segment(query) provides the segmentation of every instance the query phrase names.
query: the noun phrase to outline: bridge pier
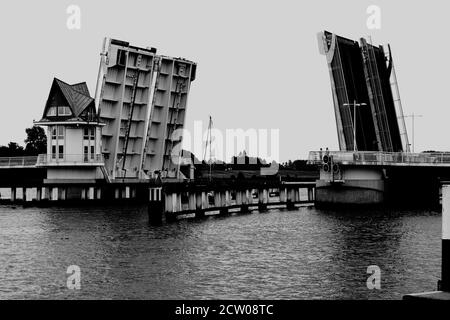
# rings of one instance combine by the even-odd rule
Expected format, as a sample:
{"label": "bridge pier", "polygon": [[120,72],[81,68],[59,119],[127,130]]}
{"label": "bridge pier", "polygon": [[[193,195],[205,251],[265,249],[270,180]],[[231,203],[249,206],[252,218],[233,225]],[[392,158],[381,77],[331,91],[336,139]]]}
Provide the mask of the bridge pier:
{"label": "bridge pier", "polygon": [[264,212],[267,211],[268,195],[268,190],[266,189],[259,189],[258,192],[258,209],[260,212]]}

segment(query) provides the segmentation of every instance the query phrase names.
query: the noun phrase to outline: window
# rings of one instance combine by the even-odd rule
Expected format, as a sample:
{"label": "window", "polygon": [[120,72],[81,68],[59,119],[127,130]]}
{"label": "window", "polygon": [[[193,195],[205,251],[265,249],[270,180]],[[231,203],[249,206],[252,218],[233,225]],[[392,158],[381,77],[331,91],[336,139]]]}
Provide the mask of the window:
{"label": "window", "polygon": [[89,138],[89,128],[87,127],[85,127],[83,131],[83,138],[84,140],[88,140]]}
{"label": "window", "polygon": [[52,159],[56,159],[56,145],[53,145],[52,148]]}
{"label": "window", "polygon": [[95,140],[95,128],[91,128],[90,133],[90,140]]}
{"label": "window", "polygon": [[57,127],[55,126],[51,128],[52,135],[52,139],[55,140],[56,140],[57,136],[57,129],[56,129]]}
{"label": "window", "polygon": [[58,147],[59,159],[63,159],[64,157],[64,146],[60,145]]}
{"label": "window", "polygon": [[58,139],[64,139],[64,127],[62,126],[57,126],[58,132]]}
{"label": "window", "polygon": [[47,116],[55,116],[57,115],[56,111],[56,107],[50,107],[47,112]]}
{"label": "window", "polygon": [[58,116],[67,116],[72,114],[69,107],[67,106],[58,106]]}
{"label": "window", "polygon": [[93,146],[91,146],[91,159],[94,160],[95,152],[95,147]]}

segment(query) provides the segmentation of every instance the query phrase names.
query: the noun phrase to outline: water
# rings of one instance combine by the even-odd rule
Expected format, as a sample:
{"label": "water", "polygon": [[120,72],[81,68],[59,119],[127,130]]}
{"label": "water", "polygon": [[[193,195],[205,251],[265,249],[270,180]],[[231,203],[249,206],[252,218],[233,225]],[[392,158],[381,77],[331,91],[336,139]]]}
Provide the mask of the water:
{"label": "water", "polygon": [[[323,211],[312,208],[301,208],[295,211],[275,210],[263,214],[257,213],[224,217],[211,217],[204,220],[186,220],[159,226],[149,226],[145,207],[41,208],[26,208],[0,205],[0,298],[6,299],[225,299],[399,299],[407,293],[435,290],[440,274],[441,242],[441,215],[437,212],[419,210],[415,211],[387,211],[343,212]],[[67,277],[66,270],[69,265],[78,265],[81,269],[81,290],[69,290],[66,286]],[[378,265],[381,270],[381,290],[369,290],[366,285],[368,265]]]}

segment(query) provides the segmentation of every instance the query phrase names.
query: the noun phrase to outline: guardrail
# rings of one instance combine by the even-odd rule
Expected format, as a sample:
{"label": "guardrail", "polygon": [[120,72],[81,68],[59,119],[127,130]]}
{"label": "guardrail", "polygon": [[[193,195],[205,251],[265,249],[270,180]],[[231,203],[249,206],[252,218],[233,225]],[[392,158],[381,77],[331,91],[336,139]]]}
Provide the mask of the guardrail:
{"label": "guardrail", "polygon": [[438,164],[450,166],[450,153],[416,153],[394,152],[382,152],[360,151],[353,152],[343,151],[312,151],[309,155],[308,164],[321,164],[325,155],[332,156],[335,163],[350,164],[375,165],[440,165]]}
{"label": "guardrail", "polygon": [[0,157],[0,167],[6,168],[13,167],[33,167],[36,165],[38,158],[37,156],[26,156],[24,157]]}
{"label": "guardrail", "polygon": [[95,164],[104,164],[104,160],[103,155],[99,154],[92,155],[76,154],[40,154],[37,158],[37,166],[58,165],[72,165]]}

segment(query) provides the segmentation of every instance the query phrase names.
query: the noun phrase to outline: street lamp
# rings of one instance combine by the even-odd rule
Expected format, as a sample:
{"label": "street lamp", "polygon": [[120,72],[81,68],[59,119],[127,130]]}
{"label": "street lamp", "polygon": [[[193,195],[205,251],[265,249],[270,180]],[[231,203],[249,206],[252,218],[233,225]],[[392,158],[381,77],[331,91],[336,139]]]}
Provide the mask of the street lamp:
{"label": "street lamp", "polygon": [[415,132],[414,134],[415,129],[414,126],[415,128],[414,122],[415,124],[415,118],[422,117],[423,117],[423,115],[419,115],[412,113],[413,114],[403,116],[403,118],[411,118],[412,120],[412,153],[415,153]]}
{"label": "street lamp", "polygon": [[343,106],[353,106],[354,113],[353,128],[353,138],[354,152],[358,151],[357,150],[356,143],[356,107],[364,106],[368,106],[367,105],[366,103],[356,103],[356,101],[355,99],[353,104],[345,103],[344,102]]}

